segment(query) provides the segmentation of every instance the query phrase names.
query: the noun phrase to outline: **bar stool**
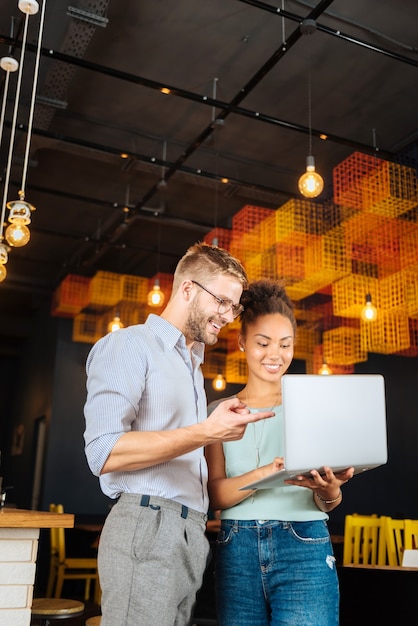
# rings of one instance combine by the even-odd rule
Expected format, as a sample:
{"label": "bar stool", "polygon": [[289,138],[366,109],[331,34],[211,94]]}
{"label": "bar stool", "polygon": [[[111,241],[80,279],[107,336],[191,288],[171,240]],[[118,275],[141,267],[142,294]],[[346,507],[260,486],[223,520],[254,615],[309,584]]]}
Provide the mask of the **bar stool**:
{"label": "bar stool", "polygon": [[41,626],[50,626],[52,620],[66,619],[78,616],[84,612],[85,606],[83,602],[69,599],[53,598],[34,598],[32,604],[31,615],[33,619],[41,620],[40,621]]}
{"label": "bar stool", "polygon": [[101,616],[99,615],[100,616],[95,616],[88,619],[87,620],[85,624],[85,626],[100,626],[101,622]]}

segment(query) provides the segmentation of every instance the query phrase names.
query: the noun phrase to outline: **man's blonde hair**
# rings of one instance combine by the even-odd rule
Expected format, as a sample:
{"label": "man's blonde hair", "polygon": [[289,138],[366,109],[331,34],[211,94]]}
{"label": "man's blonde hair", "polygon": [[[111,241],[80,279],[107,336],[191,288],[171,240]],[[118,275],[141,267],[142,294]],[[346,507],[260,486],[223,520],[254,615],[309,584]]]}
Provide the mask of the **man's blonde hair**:
{"label": "man's blonde hair", "polygon": [[247,274],[241,262],[224,249],[214,245],[198,242],[190,247],[178,263],[174,274],[173,285],[173,295],[175,293],[184,279],[189,278],[203,283],[221,274],[234,276],[242,285],[243,289],[247,287],[248,283]]}

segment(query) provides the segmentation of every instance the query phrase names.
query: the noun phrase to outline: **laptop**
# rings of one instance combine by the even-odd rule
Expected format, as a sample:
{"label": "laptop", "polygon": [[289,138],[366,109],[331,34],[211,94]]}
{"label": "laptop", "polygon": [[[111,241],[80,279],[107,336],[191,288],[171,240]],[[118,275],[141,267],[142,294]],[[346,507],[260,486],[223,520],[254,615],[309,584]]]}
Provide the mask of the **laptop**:
{"label": "laptop", "polygon": [[335,473],[354,466],[355,474],[367,471],[387,463],[387,438],[385,388],[383,375],[378,374],[328,375],[286,374],[282,379],[282,398],[284,437],[284,457],[285,469],[267,477],[243,486],[241,490],[270,488],[284,485],[284,480],[292,479],[301,474],[310,476],[310,470],[315,469],[322,473],[324,466],[329,465]]}

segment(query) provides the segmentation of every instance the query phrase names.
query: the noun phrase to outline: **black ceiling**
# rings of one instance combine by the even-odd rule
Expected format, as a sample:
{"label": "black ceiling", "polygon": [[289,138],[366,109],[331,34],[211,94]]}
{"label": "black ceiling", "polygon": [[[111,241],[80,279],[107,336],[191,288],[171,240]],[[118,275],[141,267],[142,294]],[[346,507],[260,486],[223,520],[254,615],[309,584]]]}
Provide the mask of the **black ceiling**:
{"label": "black ceiling", "polygon": [[[97,269],[152,277],[157,270],[171,273],[186,248],[217,226],[230,228],[232,216],[246,204],[276,208],[292,197],[298,197],[297,180],[304,169],[309,148],[309,82],[311,105],[312,151],[326,185],[319,201],[333,197],[332,169],[353,152],[360,151],[396,160],[417,145],[418,3],[414,0],[399,3],[380,0],[329,0],[317,3],[287,0],[265,2],[238,0],[92,0],[68,2],[47,0],[26,187],[26,200],[34,205],[29,245],[10,251],[6,279],[0,286],[0,327],[6,339],[25,331],[21,323],[40,302],[45,302],[67,273],[93,275]],[[17,199],[21,184],[38,35],[43,3],[38,14],[30,17],[7,201]],[[14,0],[3,0],[0,18],[0,55],[20,57],[25,18]],[[11,75],[1,149],[2,196],[7,166],[17,78]]]}

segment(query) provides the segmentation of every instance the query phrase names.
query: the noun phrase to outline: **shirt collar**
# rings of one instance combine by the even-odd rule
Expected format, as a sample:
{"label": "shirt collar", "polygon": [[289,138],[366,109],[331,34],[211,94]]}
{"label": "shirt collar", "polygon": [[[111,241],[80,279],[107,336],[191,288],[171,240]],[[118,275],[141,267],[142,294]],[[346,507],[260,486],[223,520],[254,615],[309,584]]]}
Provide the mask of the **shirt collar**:
{"label": "shirt collar", "polygon": [[[150,313],[145,323],[148,328],[152,330],[155,335],[160,338],[166,348],[172,351],[178,342],[183,347],[185,347],[185,336],[180,330],[168,321],[160,316]],[[195,341],[192,348],[193,355],[201,362],[203,362],[204,354],[204,343]]]}

